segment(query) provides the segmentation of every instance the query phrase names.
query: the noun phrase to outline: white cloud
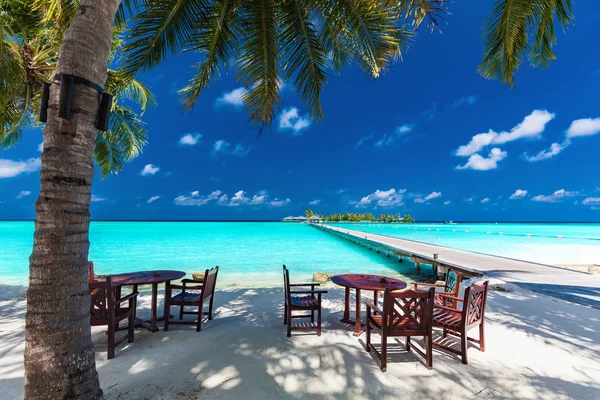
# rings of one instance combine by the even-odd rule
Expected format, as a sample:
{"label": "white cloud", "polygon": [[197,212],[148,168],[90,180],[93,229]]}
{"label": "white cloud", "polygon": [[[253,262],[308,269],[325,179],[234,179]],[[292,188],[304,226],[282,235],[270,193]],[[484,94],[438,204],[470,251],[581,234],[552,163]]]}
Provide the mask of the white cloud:
{"label": "white cloud", "polygon": [[483,204],[487,203],[491,200],[490,199],[486,197],[487,198],[482,199],[480,202]]}
{"label": "white cloud", "polygon": [[222,192],[220,190],[216,190],[211,193],[207,196],[203,197],[200,197],[199,192],[195,191],[191,192],[189,196],[179,196],[174,199],[174,201],[177,205],[186,206],[201,206],[219,198]]}
{"label": "white cloud", "polygon": [[255,194],[252,198],[249,203],[251,205],[260,205],[264,204],[268,197],[265,191],[261,194]]}
{"label": "white cloud", "polygon": [[600,206],[600,198],[588,197],[582,201],[582,204],[587,205]]}
{"label": "white cloud", "polygon": [[400,206],[404,204],[403,200],[404,196],[403,195],[406,190],[404,189],[397,190],[393,188],[386,191],[378,190],[371,194],[362,198],[359,202],[354,203],[356,208],[364,208],[374,203],[375,208],[378,206],[383,207],[389,207]]}
{"label": "white cloud", "polygon": [[250,200],[249,198],[245,196],[245,193],[242,189],[234,194],[226,205],[229,206],[236,207],[249,202]]}
{"label": "white cloud", "polygon": [[316,199],[311,201],[307,204],[314,206],[320,204],[321,200],[320,199]]}
{"label": "white cloud", "polygon": [[24,161],[15,161],[8,159],[0,159],[0,178],[9,178],[17,176],[24,173],[28,173],[38,171],[41,167],[41,162],[40,158],[31,158]]}
{"label": "white cloud", "polygon": [[456,166],[456,169],[462,170],[463,169],[470,169],[483,171],[487,170],[496,169],[498,162],[502,160],[507,156],[507,152],[502,150],[498,148],[493,148],[489,154],[487,158],[483,157],[478,154],[474,154],[470,156],[466,164]]}
{"label": "white cloud", "polygon": [[508,198],[512,200],[519,199],[523,198],[527,196],[528,192],[527,190],[518,189]]}
{"label": "white cloud", "polygon": [[475,135],[467,145],[460,146],[456,151],[456,155],[461,156],[469,156],[480,151],[485,147],[492,144],[502,144],[524,138],[534,138],[539,137],[544,130],[546,124],[554,118],[555,114],[551,113],[546,110],[534,110],[531,114],[525,117],[523,121],[508,132],[505,131],[498,133],[490,129],[487,133],[482,133]]}
{"label": "white cloud", "polygon": [[91,202],[99,202],[104,201],[107,199],[99,196],[93,195],[91,197]]}
{"label": "white cloud", "polygon": [[179,144],[184,145],[194,146],[194,145],[198,144],[202,137],[202,135],[200,134],[189,133],[182,136],[179,141]]}
{"label": "white cloud", "polygon": [[567,140],[561,144],[557,143],[553,143],[548,150],[543,150],[539,152],[534,156],[528,156],[526,152],[523,155],[527,161],[531,162],[535,162],[551,158],[557,155],[570,145],[570,141]]}
{"label": "white cloud", "polygon": [[397,126],[393,132],[388,134],[384,134],[380,139],[375,142],[374,147],[381,148],[386,147],[391,145],[397,141],[403,136],[409,133],[414,129],[415,125],[407,123],[400,126]]}
{"label": "white cloud", "polygon": [[246,148],[240,143],[233,145],[225,140],[216,140],[213,146],[213,153],[215,154],[219,153],[228,154],[236,156],[241,157],[248,155],[251,149],[250,147]]}
{"label": "white cloud", "polygon": [[153,164],[147,164],[143,169],[141,172],[142,177],[143,176],[154,175],[161,169],[157,166],[154,166]]}
{"label": "white cloud", "polygon": [[157,195],[158,196],[153,196],[148,199],[147,202],[149,204],[150,204],[161,198],[161,196]]}
{"label": "white cloud", "polygon": [[552,203],[560,201],[568,197],[572,197],[578,195],[578,192],[573,192],[567,191],[563,189],[559,189],[550,195],[537,195],[532,198],[533,201],[542,202],[550,202]]}
{"label": "white cloud", "polygon": [[44,144],[42,141],[38,146],[38,150],[39,152],[43,152]]}
{"label": "white cloud", "polygon": [[269,204],[273,207],[282,207],[291,203],[291,200],[289,198],[283,199],[274,198]]}
{"label": "white cloud", "polygon": [[29,191],[20,191],[20,192],[16,197],[16,199],[21,199],[23,198],[31,195],[31,192]]}
{"label": "white cloud", "polygon": [[346,189],[342,188],[335,191],[335,193],[339,195],[340,194],[342,194],[346,192]]}
{"label": "white cloud", "polygon": [[231,90],[233,91],[223,93],[222,96],[217,99],[217,104],[223,104],[232,105],[238,107],[242,106],[244,103],[244,96],[248,93],[247,89],[242,87]]}
{"label": "white cloud", "polygon": [[437,106],[434,102],[431,108],[420,113],[420,115],[426,119],[426,120],[431,121],[434,119],[437,110]]}
{"label": "white cloud", "polygon": [[474,201],[474,197],[470,197],[468,198],[464,198],[463,201],[466,202],[472,202]]}
{"label": "white cloud", "polygon": [[588,118],[573,121],[570,126],[566,133],[567,138],[576,137],[587,136],[591,136],[600,133],[600,118],[594,118],[596,119]]}
{"label": "white cloud", "polygon": [[443,193],[434,191],[423,198],[422,195],[418,195],[414,200],[414,202],[419,203],[425,203],[430,200],[441,197]]}
{"label": "white cloud", "polygon": [[451,201],[443,201],[445,202],[442,204],[447,205],[451,204]]}
{"label": "white cloud", "polygon": [[370,135],[363,136],[360,138],[354,146],[354,150],[358,150],[363,144],[370,140],[373,136],[373,134],[368,134]]}
{"label": "white cloud", "polygon": [[456,109],[454,108],[460,107],[464,105],[470,106],[475,104],[477,100],[477,96],[475,95],[468,95],[470,96],[466,96],[462,97],[446,107],[447,110]]}
{"label": "white cloud", "polygon": [[279,115],[279,129],[289,129],[293,130],[293,135],[301,135],[301,131],[311,125],[312,121],[309,116],[300,116],[297,107],[291,107],[283,110]]}

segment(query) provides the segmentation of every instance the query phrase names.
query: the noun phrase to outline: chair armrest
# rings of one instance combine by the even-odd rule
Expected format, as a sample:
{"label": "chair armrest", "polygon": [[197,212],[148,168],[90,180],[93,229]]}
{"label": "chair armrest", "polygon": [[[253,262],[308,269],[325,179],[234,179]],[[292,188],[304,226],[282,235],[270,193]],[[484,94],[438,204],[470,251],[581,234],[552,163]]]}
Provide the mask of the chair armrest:
{"label": "chair armrest", "polygon": [[418,282],[414,282],[412,283],[415,289],[417,288],[417,286],[435,287],[445,287],[445,285],[439,284],[435,284]]}
{"label": "chair armrest", "polygon": [[178,285],[174,285],[170,284],[169,287],[170,289],[193,290],[204,290],[204,285],[198,286],[192,286]]}
{"label": "chair armrest", "polygon": [[197,280],[187,278],[185,279],[184,279],[180,282],[184,283],[184,284],[189,282],[190,283],[199,283],[201,284],[205,282]]}
{"label": "chair armrest", "polygon": [[437,309],[442,309],[444,310],[453,312],[459,314],[463,312],[461,310],[448,307],[440,305],[434,305],[434,308]]}
{"label": "chair armrest", "polygon": [[368,309],[371,309],[375,311],[380,314],[383,314],[382,310],[377,306],[372,303],[371,301],[367,300],[365,300],[365,303]]}
{"label": "chair armrest", "polygon": [[316,290],[300,290],[290,291],[290,294],[324,294],[329,292],[327,290],[319,289]]}
{"label": "chair armrest", "polygon": [[117,300],[117,304],[118,302],[119,304],[129,300],[133,298],[137,298],[137,297],[139,293],[137,292],[133,292]]}
{"label": "chair armrest", "polygon": [[443,298],[447,298],[449,299],[458,301],[463,302],[463,299],[459,298],[455,296],[449,295],[442,293],[436,293],[436,296],[443,297]]}
{"label": "chair armrest", "polygon": [[306,282],[302,283],[290,283],[289,285],[290,287],[307,286],[320,286],[320,283],[318,282]]}

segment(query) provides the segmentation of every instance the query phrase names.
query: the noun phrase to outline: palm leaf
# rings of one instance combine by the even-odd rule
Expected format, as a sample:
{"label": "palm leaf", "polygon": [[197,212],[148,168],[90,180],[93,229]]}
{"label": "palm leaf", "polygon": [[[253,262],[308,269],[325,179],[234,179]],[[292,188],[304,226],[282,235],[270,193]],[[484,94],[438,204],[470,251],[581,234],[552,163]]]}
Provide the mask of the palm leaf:
{"label": "palm leaf", "polygon": [[103,178],[112,173],[117,173],[123,170],[123,162],[121,149],[116,141],[112,138],[108,132],[97,132],[94,154],[94,159],[96,163],[100,168]]}
{"label": "palm leaf", "polygon": [[204,11],[207,7],[207,0],[142,0],[142,11],[133,19],[133,25],[128,42],[124,49],[126,56],[122,69],[134,77],[139,70],[148,70],[158,65],[169,54],[177,54],[188,41],[194,31],[197,21],[205,17]]}
{"label": "palm leaf", "polygon": [[213,77],[220,75],[220,68],[228,66],[230,59],[234,58],[237,52],[241,30],[240,19],[237,13],[238,0],[215,1],[213,7],[206,11],[206,17],[198,21],[197,29],[189,40],[189,46],[185,51],[199,51],[205,54],[204,60],[196,64],[196,73],[187,86],[179,91],[187,110],[192,108],[201,91],[207,87]]}
{"label": "palm leaf", "polygon": [[281,85],[278,75],[278,57],[279,53],[277,38],[276,4],[275,0],[246,0],[241,11],[244,22],[245,34],[240,47],[240,55],[238,59],[238,77],[248,89],[244,99],[251,123],[259,129],[259,135],[274,119],[275,110],[279,108],[280,101],[279,90]]}
{"label": "palm leaf", "polygon": [[279,34],[282,53],[281,55],[286,82],[293,79],[293,84],[301,92],[302,98],[309,107],[311,116],[316,119],[322,118],[323,114],[320,99],[321,92],[327,79],[326,71],[328,64],[326,50],[319,37],[318,32],[311,19],[310,4],[302,0],[284,0],[280,4],[279,24],[281,28]]}
{"label": "palm leaf", "polygon": [[117,104],[122,100],[128,100],[137,103],[141,108],[141,113],[143,114],[149,106],[156,106],[156,100],[154,95],[146,85],[130,76],[126,71],[116,71],[109,68],[108,73],[107,81],[105,85],[106,91],[115,95]]}
{"label": "palm leaf", "polygon": [[[486,41],[483,60],[477,71],[486,78],[498,78],[512,87],[515,87],[514,75],[524,60],[526,53],[529,47],[529,59],[533,66],[546,67],[555,57],[552,48],[556,41],[554,30],[554,17],[564,29],[573,22],[573,18],[570,0],[498,0],[494,9],[486,21],[485,30]],[[529,39],[529,32],[534,33],[534,43],[530,48]]]}

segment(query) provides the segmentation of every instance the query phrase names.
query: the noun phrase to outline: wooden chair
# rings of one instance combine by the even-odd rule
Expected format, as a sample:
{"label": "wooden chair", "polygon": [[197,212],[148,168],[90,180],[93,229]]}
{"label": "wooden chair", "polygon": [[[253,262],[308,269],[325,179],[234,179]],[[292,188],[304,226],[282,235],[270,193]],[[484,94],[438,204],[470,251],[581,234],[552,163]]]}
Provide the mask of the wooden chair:
{"label": "wooden chair", "polygon": [[[406,337],[405,347],[407,351],[413,349],[426,360],[426,367],[432,370],[432,317],[434,301],[435,289],[431,287],[428,292],[412,290],[394,292],[385,288],[382,309],[367,300],[366,337],[365,351],[370,352],[372,348],[380,361],[380,368],[384,373],[387,368],[387,345],[389,337]],[[371,333],[374,329],[381,337],[381,354],[377,351],[371,342]],[[410,338],[414,336],[424,336],[424,350],[411,346]]]}
{"label": "wooden chair", "polygon": [[[284,322],[287,326],[287,337],[291,337],[291,330],[317,330],[317,336],[321,336],[321,310],[322,294],[326,294],[328,290],[318,289],[314,289],[321,284],[317,282],[296,283],[292,284],[289,279],[289,271],[284,264],[283,268],[285,301],[284,304]],[[292,321],[296,318],[310,318],[310,324],[304,324],[292,325]],[[293,315],[293,311],[308,311],[308,314]],[[299,290],[294,288],[310,286],[310,290]],[[317,311],[317,322],[315,326],[315,311]]]}
{"label": "wooden chair", "polygon": [[458,297],[462,280],[462,272],[457,273],[450,269],[448,269],[445,279],[445,283],[443,285],[439,284],[424,283],[418,282],[413,282],[413,286],[414,290],[418,290],[418,286],[426,287],[443,288],[444,292],[437,292],[435,297],[434,304],[439,305],[443,305],[457,309],[457,302],[454,300],[442,297],[441,294],[451,296]]}
{"label": "wooden chair", "polygon": [[94,265],[92,261],[88,261],[88,282],[92,282],[96,281],[96,279],[94,269]]}
{"label": "wooden chair", "polygon": [[[138,293],[135,291],[123,297],[116,296],[116,290],[112,283],[112,277],[108,276],[103,282],[98,281],[90,282],[89,286],[91,298],[90,317],[91,326],[108,326],[108,359],[114,358],[115,354],[115,348],[127,339],[130,344],[134,341],[135,309],[135,304]],[[117,340],[115,338],[119,323],[127,318],[128,326],[126,335]],[[127,308],[121,305],[126,302],[128,302]]]}
{"label": "wooden chair", "polygon": [[[464,299],[447,295],[440,295],[448,299],[462,303],[462,309],[457,309],[441,305],[435,305],[433,313],[433,326],[443,328],[443,337],[446,338],[448,333],[461,337],[461,350],[459,351],[436,341],[432,343],[437,346],[461,356],[463,364],[468,364],[467,357],[467,342],[471,341],[479,344],[480,351],[485,352],[484,325],[484,319],[487,296],[488,284],[487,280],[481,285],[466,288],[464,295]],[[479,340],[467,336],[468,331],[479,326]]]}
{"label": "wooden chair", "polygon": [[[203,315],[207,315],[210,321],[213,317],[213,310],[214,292],[216,284],[219,267],[217,266],[209,270],[206,270],[202,281],[190,279],[182,279],[182,285],[175,285],[170,282],[166,282],[164,317],[164,330],[167,332],[170,324],[196,324],[196,332],[201,331],[202,319]],[[179,321],[170,319],[170,308],[173,306],[180,306]],[[197,315],[197,321],[183,321],[184,314]],[[197,311],[185,311],[184,307],[197,307]],[[203,306],[208,301],[208,312],[203,312]],[[182,291],[175,295],[172,294],[173,289]],[[195,286],[188,286],[188,284],[195,284]]]}

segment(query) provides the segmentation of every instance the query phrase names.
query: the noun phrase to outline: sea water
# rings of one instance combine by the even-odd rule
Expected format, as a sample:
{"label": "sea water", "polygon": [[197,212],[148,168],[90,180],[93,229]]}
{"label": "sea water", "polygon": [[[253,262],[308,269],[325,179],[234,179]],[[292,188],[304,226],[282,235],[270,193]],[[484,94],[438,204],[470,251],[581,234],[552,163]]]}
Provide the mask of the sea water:
{"label": "sea water", "polygon": [[[299,281],[311,280],[313,272],[318,271],[332,274],[347,273],[368,273],[410,278],[415,276],[414,266],[411,262],[398,263],[397,259],[363,249],[305,224],[270,222],[92,222],[90,228],[90,244],[89,259],[93,261],[96,274],[114,274],[134,271],[166,269],[179,270],[189,273],[199,271],[219,265],[219,286],[232,285],[282,285],[282,264],[288,265],[292,280]],[[29,263],[28,259],[32,250],[34,222],[0,222],[0,284],[27,284]]]}
{"label": "sea water", "polygon": [[[414,265],[407,260],[399,264],[397,258],[376,253],[305,224],[270,222],[92,222],[90,229],[90,248],[89,259],[94,261],[97,274],[112,274],[142,270],[173,269],[188,272],[201,271],[216,265],[220,265],[219,285],[279,285],[282,280],[281,270],[283,263],[289,267],[294,280],[310,280],[315,270],[332,274],[347,273],[371,273],[410,279],[414,278]],[[458,224],[454,225],[432,224],[339,224],[344,227],[451,247],[554,265],[567,264],[600,264],[600,224]],[[31,221],[20,222],[0,221],[0,284],[27,284],[29,259],[32,249],[34,225]]]}

